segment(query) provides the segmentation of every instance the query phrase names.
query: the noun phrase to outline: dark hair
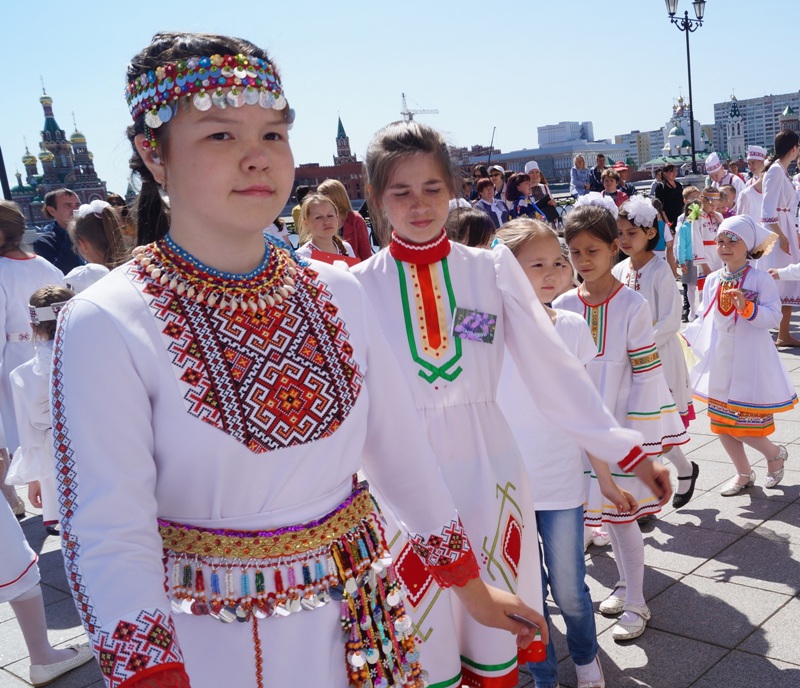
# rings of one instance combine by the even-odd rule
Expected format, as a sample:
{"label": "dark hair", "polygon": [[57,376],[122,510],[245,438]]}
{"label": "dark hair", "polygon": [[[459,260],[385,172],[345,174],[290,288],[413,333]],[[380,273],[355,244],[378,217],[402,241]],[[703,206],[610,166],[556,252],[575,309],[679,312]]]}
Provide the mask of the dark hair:
{"label": "dark hair", "polygon": [[513,176],[514,172],[514,171],[509,169],[504,171],[504,179],[506,182]]}
{"label": "dark hair", "polygon": [[477,172],[480,176],[480,178],[489,178],[489,174],[487,166],[482,164],[480,164],[473,167],[473,177]]}
{"label": "dark hair", "polygon": [[495,227],[487,213],[473,208],[457,208],[450,211],[444,226],[447,236],[453,241],[473,247],[484,247],[488,246],[495,232]]}
{"label": "dark hair", "polygon": [[655,229],[655,235],[648,240],[645,249],[647,251],[654,251],[660,240],[660,232],[658,224],[658,216],[657,214],[654,220],[654,224],[650,227],[643,227],[633,222],[630,218],[626,209],[626,203],[619,208],[618,214],[618,218],[626,219],[635,227],[645,232],[649,231],[651,229]]}
{"label": "dark hair", "polygon": [[654,198],[650,200],[652,200],[652,204],[655,209],[660,213],[663,212],[663,208],[662,204],[660,200],[656,198]]}
{"label": "dark hair", "polygon": [[[210,34],[165,32],[156,34],[149,45],[132,59],[127,69],[127,79],[128,83],[166,63],[201,56],[236,54],[251,55],[272,62],[266,52],[244,39]],[[134,146],[134,136],[145,133],[143,112],[126,131],[133,150],[129,163],[131,170],[141,176],[142,188],[132,213],[137,229],[137,244],[146,244],[162,238],[169,230],[169,211],[161,196],[159,186]],[[169,149],[169,131],[171,125],[167,123],[152,131],[157,143],[159,157],[165,160]],[[279,79],[277,67],[273,64],[275,75]]]}
{"label": "dark hair", "polygon": [[0,234],[3,242],[0,246],[0,257],[14,250],[18,249],[23,237],[25,230],[25,219],[19,207],[16,203],[10,201],[0,200]]}
{"label": "dark hair", "polygon": [[674,164],[670,163],[667,163],[662,169],[662,173],[666,173],[674,171],[676,169]]}
{"label": "dark hair", "polygon": [[103,255],[102,263],[107,269],[112,269],[123,263],[128,259],[117,214],[111,206],[105,206],[99,216],[91,212],[80,218],[75,218],[68,227],[68,231],[73,244],[77,250],[78,239],[82,239],[90,244]]}
{"label": "dark hair", "polygon": [[606,168],[601,175],[601,180],[605,180],[607,178],[612,178],[619,183],[622,180],[618,172],[612,168]]}
{"label": "dark hair", "polygon": [[388,224],[384,212],[378,212],[381,208],[381,199],[385,191],[394,168],[399,161],[414,155],[425,154],[431,155],[439,166],[443,179],[452,198],[456,196],[456,173],[452,165],[448,146],[441,134],[428,125],[414,121],[408,122],[400,121],[389,124],[376,133],[369,144],[365,158],[365,169],[367,196],[375,233],[383,246],[388,235]]}
{"label": "dark hair", "polygon": [[654,170],[654,174],[656,175],[660,173],[663,173],[663,168],[661,167],[659,167]]}
{"label": "dark hair", "polygon": [[772,164],[789,153],[791,149],[800,144],[800,135],[794,131],[786,129],[777,133],[774,140],[774,155],[766,162],[765,169],[769,169]]}
{"label": "dark hair", "polygon": [[609,245],[613,244],[618,238],[618,229],[613,215],[605,208],[598,206],[587,206],[577,207],[567,214],[565,222],[563,235],[566,243],[568,244],[581,233],[586,232],[595,238]]}
{"label": "dark hair", "polygon": [[304,185],[300,185],[296,187],[295,193],[298,204],[302,204],[303,199],[311,190],[310,186]]}
{"label": "dark hair", "polygon": [[[75,292],[71,289],[55,285],[48,285],[38,289],[31,295],[29,302],[30,306],[37,308],[49,306],[58,303],[63,303],[75,296]],[[49,320],[33,326],[35,333],[48,341],[54,339],[57,325],[57,320]]]}
{"label": "dark hair", "polygon": [[78,198],[77,194],[72,190],[65,188],[60,188],[48,192],[44,197],[44,205],[43,210],[46,217],[53,217],[49,210],[49,209],[57,209],[57,198],[64,195],[70,195]]}
{"label": "dark hair", "polygon": [[479,194],[485,189],[491,186],[494,190],[494,185],[490,178],[481,178],[476,185],[476,189]]}
{"label": "dark hair", "polygon": [[506,193],[506,199],[511,202],[515,202],[522,197],[522,194],[518,188],[521,183],[530,182],[529,176],[523,172],[517,172],[512,175],[507,182]]}

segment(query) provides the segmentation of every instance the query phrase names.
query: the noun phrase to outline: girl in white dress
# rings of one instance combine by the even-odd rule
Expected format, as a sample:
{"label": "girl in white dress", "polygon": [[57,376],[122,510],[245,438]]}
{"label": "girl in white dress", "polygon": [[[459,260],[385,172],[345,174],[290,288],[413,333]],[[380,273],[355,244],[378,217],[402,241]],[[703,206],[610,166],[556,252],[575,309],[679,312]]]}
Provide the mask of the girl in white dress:
{"label": "girl in white dress", "polygon": [[[262,232],[290,198],[295,168],[288,138],[292,117],[277,69],[263,50],[245,40],[214,35],[162,33],[129,63],[127,96],[132,116],[133,169],[142,177],[136,259],[111,272],[100,285],[74,297],[61,312],[53,356],[52,401],[64,558],[71,589],[107,686],[220,687],[303,686],[350,687],[422,686],[422,669],[377,512],[366,488],[353,478],[363,464],[408,529],[428,572],[456,593],[471,613],[528,646],[534,630],[508,616],[515,613],[544,626],[543,618],[511,594],[488,586],[478,577],[477,547],[470,543],[417,418],[409,392],[379,330],[363,289],[348,272],[322,263],[301,265]],[[169,193],[169,216],[160,200],[166,186]]]}
{"label": "girl in white dress", "polygon": [[[619,282],[612,273],[612,266],[619,250],[618,230],[613,215],[604,207],[588,205],[574,209],[568,216],[564,235],[573,265],[584,280],[582,286],[556,299],[552,306],[580,313],[588,323],[598,351],[597,357],[588,363],[587,369],[606,403],[621,424],[641,431],[645,438],[644,449],[652,457],[658,457],[672,446],[686,443],[688,438],[665,379],[655,342],[650,309],[643,297]],[[643,596],[644,551],[642,535],[635,521],[643,515],[659,512],[660,506],[655,498],[634,480],[620,476],[617,481],[635,497],[636,507],[627,514],[618,514],[614,505],[607,503],[594,479],[590,484],[586,518],[591,524],[607,523],[620,578],[611,596],[599,606],[602,613],[622,615],[613,630],[614,640],[626,640],[638,637],[644,632],[650,613]]]}
{"label": "girl in white dress", "polygon": [[774,413],[789,410],[797,404],[795,390],[778,356],[769,331],[778,325],[781,307],[775,282],[769,275],[751,266],[748,257],[761,258],[765,251],[775,250],[775,235],[745,214],[723,220],[717,236],[717,250],[725,268],[713,273],[704,292],[701,318],[686,328],[683,335],[699,359],[689,374],[695,397],[707,404],[712,433],[717,434],[737,473],[722,489],[722,496],[733,496],[754,485],[756,477],[745,451],[745,446],[755,449],[767,459],[766,488],[773,488],[781,482],[788,453],[785,447],[777,445],[767,437],[774,431]]}
{"label": "girl in white dress", "polygon": [[339,222],[338,210],[331,199],[318,193],[313,193],[305,196],[301,207],[300,246],[296,252],[298,256],[309,258],[313,257],[328,262],[345,257],[353,259],[353,263],[357,263],[354,252],[350,244],[338,236]]}
{"label": "girl in white dress", "polygon": [[[392,230],[389,246],[352,270],[365,287],[385,335],[411,389],[446,482],[468,530],[481,545],[481,576],[515,592],[539,610],[542,606],[534,513],[525,465],[505,418],[495,399],[505,352],[513,357],[523,382],[549,421],[569,432],[606,462],[621,465],[624,472],[636,463],[638,434],[616,427],[578,360],[566,352],[513,254],[500,244],[491,251],[450,243],[443,228],[455,187],[448,147],[439,133],[422,123],[390,123],[373,137],[366,156],[372,220]],[[405,539],[399,536],[392,540],[400,575],[410,592],[407,602],[419,637],[425,639],[421,651],[434,685],[493,685],[517,680],[517,651],[503,636],[477,626],[464,616],[459,603],[421,572]]]}
{"label": "girl in white dress", "polygon": [[[650,200],[635,195],[620,208],[617,220],[621,249],[628,257],[612,269],[612,274],[623,284],[644,296],[651,310],[655,341],[665,377],[685,427],[695,418],[688,373],[679,338],[681,323],[681,302],[675,279],[668,265],[657,257],[653,250],[658,241],[657,212]],[[687,460],[679,446],[673,446],[663,455],[676,467],[678,484],[673,501],[675,509],[686,505],[692,497],[700,466]]]}
{"label": "girl in white dress", "polygon": [[[787,170],[800,154],[800,137],[797,132],[785,129],[776,135],[774,148],[775,154],[767,166],[766,171],[762,176],[762,188],[761,223],[777,235],[778,243],[770,253],[756,262],[755,266],[760,270],[776,269],[800,262],[800,248],[798,244],[797,210],[798,204],[797,193]],[[782,315],[778,330],[777,346],[800,346],[800,342],[790,334],[790,319],[793,308],[800,307],[800,282],[788,281],[778,284],[778,290],[782,305]]]}
{"label": "girl in white dress", "polygon": [[11,372],[11,383],[20,441],[20,446],[16,449],[8,474],[7,482],[16,485],[28,485],[28,498],[33,506],[42,509],[43,526],[50,535],[59,535],[57,527],[59,516],[53,457],[52,424],[49,399],[53,344],[56,328],[56,318],[61,308],[75,293],[70,289],[51,285],[37,290],[31,295],[29,308],[35,351],[34,357]]}
{"label": "girl in white dress", "polygon": [[19,443],[11,389],[10,374],[13,369],[30,359],[33,354],[32,336],[29,323],[28,302],[31,294],[39,288],[49,284],[64,286],[64,274],[45,259],[19,249],[25,229],[25,219],[15,203],[0,200],[0,485],[16,516],[24,516],[24,504],[13,489],[5,485],[5,478],[9,465],[9,453],[15,450]]}

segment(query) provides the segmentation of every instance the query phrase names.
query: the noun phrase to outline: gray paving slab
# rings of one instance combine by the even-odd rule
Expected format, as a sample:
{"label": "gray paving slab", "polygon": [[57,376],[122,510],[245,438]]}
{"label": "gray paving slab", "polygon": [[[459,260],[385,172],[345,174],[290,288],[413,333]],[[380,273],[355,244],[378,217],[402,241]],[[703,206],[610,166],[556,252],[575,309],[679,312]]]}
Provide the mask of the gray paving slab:
{"label": "gray paving slab", "polygon": [[[693,684],[691,688],[797,688],[800,684],[800,667],[780,661],[743,652],[733,651],[721,660],[701,678]],[[670,684],[653,684],[660,686],[665,686]]]}
{"label": "gray paving slab", "polygon": [[795,543],[788,540],[770,539],[754,535],[749,535],[742,538],[706,562],[695,571],[695,575],[719,581],[736,583],[743,586],[776,592],[791,596],[800,593],[800,543]]}
{"label": "gray paving slab", "polygon": [[648,603],[652,616],[648,626],[688,638],[733,649],[754,632],[759,632],[758,626],[786,604],[788,596],[783,594],[728,582],[715,580],[692,574],[685,577]]}
{"label": "gray paving slab", "polygon": [[771,539],[788,540],[794,543],[800,544],[800,504],[795,503],[789,505],[784,509],[776,514],[770,519],[755,529],[752,534]]}
{"label": "gray paving slab", "polygon": [[762,634],[755,634],[743,642],[737,649],[743,651],[800,666],[800,645],[798,645],[796,629],[800,628],[800,600],[793,598],[762,625]]}

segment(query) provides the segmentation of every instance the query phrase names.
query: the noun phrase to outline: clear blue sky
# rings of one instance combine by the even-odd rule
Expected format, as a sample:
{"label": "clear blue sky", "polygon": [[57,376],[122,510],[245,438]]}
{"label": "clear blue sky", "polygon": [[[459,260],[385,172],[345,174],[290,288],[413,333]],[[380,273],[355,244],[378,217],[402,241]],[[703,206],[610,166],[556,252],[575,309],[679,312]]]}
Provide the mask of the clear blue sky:
{"label": "clear blue sky", "polygon": [[[5,66],[0,72],[0,140],[11,184],[24,150],[23,135],[36,155],[42,121],[40,74],[53,101],[57,121],[69,136],[73,130],[72,111],[95,157],[96,168],[112,192],[125,192],[129,149],[123,132],[129,121],[123,94],[126,63],[159,30],[207,31],[242,36],[269,50],[281,67],[288,99],[298,113],[292,139],[296,162],[332,162],[338,114],[342,117],[354,151],[361,160],[371,135],[384,124],[399,118],[401,91],[408,95],[412,107],[437,108],[440,114],[419,117],[442,130],[453,145],[487,144],[496,126],[495,145],[505,151],[537,145],[536,127],[564,120],[593,121],[596,138],[611,138],[616,134],[662,127],[680,88],[688,96],[684,35],[669,23],[663,0],[632,0],[610,3],[595,0],[538,0],[527,2],[346,1],[265,2],[224,4],[207,0],[146,2],[40,0],[35,3],[3,1],[0,7],[0,42]],[[739,99],[800,90],[796,48],[800,4],[793,0],[707,0],[706,24],[691,36],[695,114],[702,123],[713,123],[713,103],[728,100],[733,88]],[[787,28],[777,53],[783,59],[769,62],[769,43],[782,25]],[[679,12],[692,11],[690,0],[680,0]],[[758,56],[749,50],[763,36]]]}

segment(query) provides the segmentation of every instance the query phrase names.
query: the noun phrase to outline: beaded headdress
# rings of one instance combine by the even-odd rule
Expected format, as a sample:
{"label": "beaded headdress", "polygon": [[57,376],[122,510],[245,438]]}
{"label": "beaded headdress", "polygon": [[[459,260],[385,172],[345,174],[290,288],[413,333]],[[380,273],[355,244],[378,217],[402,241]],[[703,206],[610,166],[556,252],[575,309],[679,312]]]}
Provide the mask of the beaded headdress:
{"label": "beaded headdress", "polygon": [[763,251],[763,255],[768,254],[777,240],[777,235],[747,215],[737,215],[723,220],[718,229],[717,235],[724,234],[730,234],[739,237],[745,244],[749,253]]}
{"label": "beaded headdress", "polygon": [[53,321],[57,320],[58,315],[61,310],[67,303],[67,301],[52,304],[48,306],[39,307],[29,306],[30,323],[35,326],[41,325],[44,322]]}
{"label": "beaded headdress", "polygon": [[[191,104],[199,110],[206,111],[213,106],[224,109],[230,106],[236,108],[246,105],[258,105],[266,109],[282,110],[288,106],[281,84],[271,63],[261,58],[253,56],[216,54],[209,57],[194,57],[165,64],[138,76],[127,84],[126,98],[134,121],[143,114],[147,146],[154,147],[155,141],[152,131],[172,119],[182,98],[185,105]],[[294,111],[290,108],[287,112],[287,121],[290,125],[294,119]]]}

